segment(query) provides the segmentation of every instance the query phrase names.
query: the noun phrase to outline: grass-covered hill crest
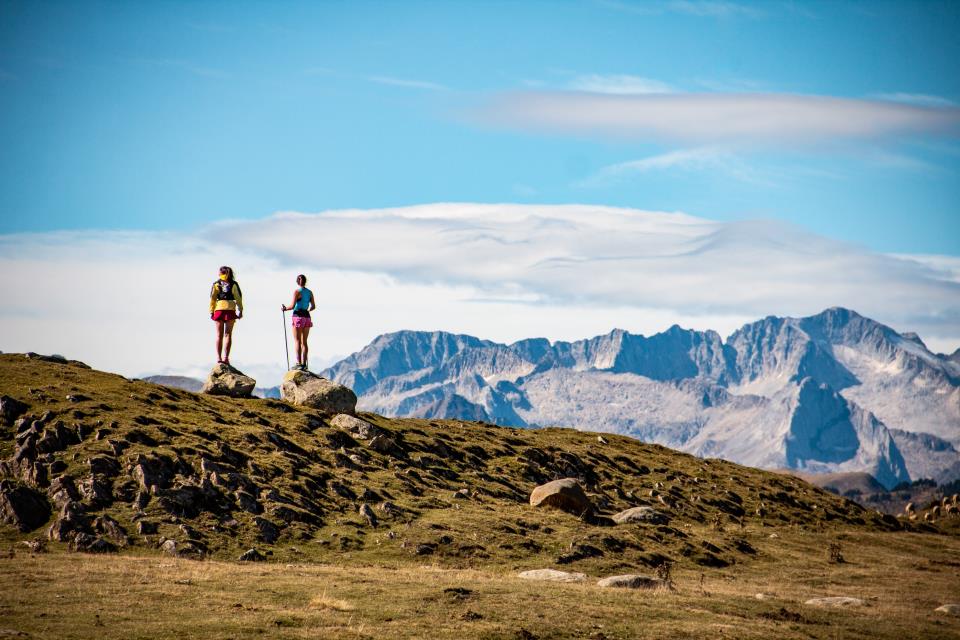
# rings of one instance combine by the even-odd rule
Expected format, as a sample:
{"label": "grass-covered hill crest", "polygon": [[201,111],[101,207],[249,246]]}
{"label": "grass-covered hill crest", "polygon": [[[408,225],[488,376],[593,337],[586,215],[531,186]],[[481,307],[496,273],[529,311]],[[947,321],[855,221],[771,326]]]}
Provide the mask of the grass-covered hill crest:
{"label": "grass-covered hill crest", "polygon": [[[561,565],[596,572],[662,565],[666,560],[717,568],[752,559],[757,551],[740,533],[746,525],[816,531],[839,525],[875,530],[926,527],[876,513],[794,478],[711,459],[702,459],[624,437],[564,429],[511,429],[483,423],[385,418],[371,414],[331,416],[273,399],[239,399],[202,395],[92,370],[79,363],[0,354],[0,477],[0,511],[10,538],[50,540],[89,551],[112,551],[126,547],[161,548],[171,554],[229,559],[352,559],[389,564],[421,555],[451,566],[502,565],[519,568]],[[531,492],[540,484],[572,477],[584,491],[591,507],[577,513],[531,504]]]}

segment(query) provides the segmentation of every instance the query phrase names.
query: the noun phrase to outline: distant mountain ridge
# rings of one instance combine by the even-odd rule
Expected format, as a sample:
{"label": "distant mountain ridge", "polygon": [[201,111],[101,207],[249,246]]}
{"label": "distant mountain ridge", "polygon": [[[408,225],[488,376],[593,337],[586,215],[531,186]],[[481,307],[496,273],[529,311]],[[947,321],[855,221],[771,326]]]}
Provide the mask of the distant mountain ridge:
{"label": "distant mountain ridge", "polygon": [[363,409],[391,416],[474,419],[518,426],[568,426],[621,433],[695,453],[763,467],[823,472],[868,471],[887,487],[924,476],[944,481],[960,476],[960,364],[955,356],[933,355],[915,334],[903,334],[848,309],[834,308],[806,318],[769,317],[747,324],[724,341],[717,332],[686,330],[676,325],[649,338],[618,329],[605,335],[566,343],[533,338],[506,345],[470,336],[438,332],[404,331],[381,335],[362,350],[333,365],[322,374],[355,389]]}

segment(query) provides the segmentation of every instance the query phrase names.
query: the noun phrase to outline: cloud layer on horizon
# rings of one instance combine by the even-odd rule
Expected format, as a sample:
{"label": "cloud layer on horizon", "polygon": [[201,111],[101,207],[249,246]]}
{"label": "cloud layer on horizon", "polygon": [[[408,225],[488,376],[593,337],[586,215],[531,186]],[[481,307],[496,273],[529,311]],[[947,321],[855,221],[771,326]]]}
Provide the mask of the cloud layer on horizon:
{"label": "cloud layer on horizon", "polygon": [[[831,306],[847,306],[902,331],[917,331],[935,351],[960,347],[960,258],[941,256],[896,256],[880,254],[778,222],[717,222],[682,214],[582,205],[446,204],[389,209],[328,211],[315,214],[281,213],[255,221],[225,221],[191,234],[162,233],[78,232],[0,236],[0,294],[6,302],[0,313],[0,349],[61,352],[128,375],[162,372],[200,374],[212,359],[212,327],[206,311],[208,288],[220,263],[235,265],[247,299],[248,315],[239,325],[236,359],[267,384],[275,383],[284,365],[277,304],[289,301],[296,272],[307,273],[320,305],[312,347],[315,363],[345,356],[381,333],[403,329],[448,330],[506,342],[533,336],[570,340],[604,333],[616,327],[648,335],[676,323],[695,329],[715,329],[725,336],[744,323],[768,315],[808,315]],[[58,283],[54,305],[42,283]]]}

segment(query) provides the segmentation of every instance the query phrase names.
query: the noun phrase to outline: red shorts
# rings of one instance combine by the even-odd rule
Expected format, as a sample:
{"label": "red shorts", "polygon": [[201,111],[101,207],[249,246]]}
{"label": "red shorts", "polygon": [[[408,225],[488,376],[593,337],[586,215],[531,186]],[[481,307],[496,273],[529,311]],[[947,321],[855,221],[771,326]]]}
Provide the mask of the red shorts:
{"label": "red shorts", "polygon": [[231,310],[218,310],[213,313],[212,319],[216,322],[223,322],[228,323],[233,322],[237,319],[237,315],[235,311]]}
{"label": "red shorts", "polygon": [[292,321],[292,326],[296,328],[308,328],[313,326],[312,321],[310,317],[293,316]]}

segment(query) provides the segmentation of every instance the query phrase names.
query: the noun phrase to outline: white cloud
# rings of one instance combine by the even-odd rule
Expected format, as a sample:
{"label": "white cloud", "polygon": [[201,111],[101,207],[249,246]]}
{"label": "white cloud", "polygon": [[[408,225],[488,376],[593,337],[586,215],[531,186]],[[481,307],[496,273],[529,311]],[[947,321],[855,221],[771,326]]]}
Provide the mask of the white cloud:
{"label": "white cloud", "polygon": [[674,91],[671,86],[657,80],[630,75],[612,75],[589,74],[576,76],[569,84],[568,88],[575,91],[621,95],[637,95],[670,93]]}
{"label": "white cloud", "polygon": [[804,145],[875,139],[893,136],[920,134],[956,135],[960,130],[960,108],[923,106],[888,101],[770,93],[736,94],[700,93],[627,95],[607,95],[572,92],[528,91],[499,94],[473,113],[482,122],[505,127],[605,138],[705,144],[777,144]]}
{"label": "white cloud", "polygon": [[213,328],[207,313],[207,293],[220,263],[234,266],[244,290],[248,313],[238,325],[234,361],[266,384],[277,384],[283,366],[280,303],[288,301],[296,273],[305,272],[320,303],[311,344],[315,364],[359,349],[380,333],[403,329],[450,330],[506,342],[532,336],[571,340],[603,333],[616,326],[648,335],[676,323],[698,329],[714,328],[725,335],[743,323],[767,315],[806,315],[834,305],[847,306],[903,331],[914,331],[944,352],[960,346],[960,259],[938,256],[886,256],[774,222],[720,223],[682,214],[580,205],[437,204],[395,209],[331,211],[315,214],[285,213],[257,221],[220,223],[197,234],[86,232],[0,236],[0,350],[57,352],[132,376],[157,372],[200,374],[213,362]]}
{"label": "white cloud", "polygon": [[613,164],[603,167],[584,179],[576,182],[574,186],[589,188],[602,187],[621,182],[637,175],[670,169],[676,169],[698,171],[707,170],[718,171],[730,177],[749,183],[770,185],[770,181],[764,178],[755,170],[749,166],[734,153],[715,148],[704,147],[698,148],[676,150],[640,159]]}

